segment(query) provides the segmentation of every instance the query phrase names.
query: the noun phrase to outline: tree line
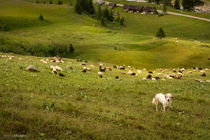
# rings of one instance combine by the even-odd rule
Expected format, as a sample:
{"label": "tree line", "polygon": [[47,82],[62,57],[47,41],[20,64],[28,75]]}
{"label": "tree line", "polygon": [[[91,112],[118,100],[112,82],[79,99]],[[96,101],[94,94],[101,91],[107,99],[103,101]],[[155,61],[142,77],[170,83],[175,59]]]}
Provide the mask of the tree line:
{"label": "tree line", "polygon": [[100,7],[99,5],[97,10],[95,10],[92,0],[77,0],[76,3],[75,8],[75,12],[79,14],[83,14],[82,13],[90,15],[95,18],[101,22],[101,25],[105,26],[106,24],[106,22],[113,22],[115,20],[121,24],[119,25],[124,25],[124,21],[125,21],[124,17],[121,17],[119,16],[115,19],[113,15],[113,11],[108,9],[109,8],[106,8],[102,10],[101,5]]}

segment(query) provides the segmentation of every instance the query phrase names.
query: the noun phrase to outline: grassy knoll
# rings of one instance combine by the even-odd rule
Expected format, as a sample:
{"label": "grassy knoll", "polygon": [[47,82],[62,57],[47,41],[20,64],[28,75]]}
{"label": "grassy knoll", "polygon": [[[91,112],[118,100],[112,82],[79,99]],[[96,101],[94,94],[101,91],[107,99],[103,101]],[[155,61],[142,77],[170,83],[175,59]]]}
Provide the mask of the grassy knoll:
{"label": "grassy knoll", "polygon": [[[201,83],[195,82],[196,78],[204,80],[210,79],[210,72],[206,70],[207,77],[201,77],[201,72],[194,72],[191,74],[186,74],[192,70],[188,69],[183,73],[184,77],[180,80],[153,81],[141,79],[149,74],[145,70],[137,76],[132,76],[125,74],[121,74],[122,70],[114,69],[105,73],[102,79],[97,75],[99,63],[91,62],[86,65],[92,69],[86,73],[81,72],[82,67],[79,62],[73,59],[64,59],[65,63],[57,63],[49,62],[46,64],[41,63],[39,57],[15,55],[15,57],[11,60],[7,58],[0,58],[0,130],[0,136],[2,139],[6,135],[22,134],[26,135],[27,139],[122,139],[201,139],[208,139],[209,135],[209,107],[210,103],[209,96],[210,88],[209,83]],[[166,112],[155,112],[155,108],[151,102],[154,95],[159,92],[171,92],[174,96],[174,101],[170,110]],[[51,65],[57,65],[63,68],[65,77],[60,77],[51,73],[50,68]],[[25,71],[25,67],[32,64],[40,68],[41,72],[36,73]],[[172,69],[167,69],[165,73],[159,75],[162,79],[166,73],[172,73]],[[155,69],[153,76],[157,75],[163,69]],[[68,64],[72,66],[73,70],[67,69]],[[104,66],[113,66],[104,62]],[[91,63],[96,67],[90,67]],[[119,79],[114,78],[119,75]],[[136,69],[132,68],[135,73]],[[124,70],[127,73],[128,69]]]}

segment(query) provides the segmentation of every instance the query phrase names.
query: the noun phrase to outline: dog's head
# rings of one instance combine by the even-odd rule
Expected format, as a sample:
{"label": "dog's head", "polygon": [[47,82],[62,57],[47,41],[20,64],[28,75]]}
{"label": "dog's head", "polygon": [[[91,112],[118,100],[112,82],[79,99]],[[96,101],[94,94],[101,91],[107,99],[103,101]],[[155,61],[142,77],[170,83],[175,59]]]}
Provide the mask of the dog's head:
{"label": "dog's head", "polygon": [[171,93],[167,93],[166,95],[165,93],[165,97],[168,102],[172,102],[171,101],[173,97]]}

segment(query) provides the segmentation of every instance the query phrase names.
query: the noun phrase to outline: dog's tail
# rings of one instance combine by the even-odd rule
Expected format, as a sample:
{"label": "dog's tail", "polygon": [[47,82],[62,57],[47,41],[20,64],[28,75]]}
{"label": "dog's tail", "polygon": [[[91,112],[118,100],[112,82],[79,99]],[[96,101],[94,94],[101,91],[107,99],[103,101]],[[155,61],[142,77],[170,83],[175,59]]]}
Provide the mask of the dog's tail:
{"label": "dog's tail", "polygon": [[153,98],[152,103],[155,104],[155,98]]}

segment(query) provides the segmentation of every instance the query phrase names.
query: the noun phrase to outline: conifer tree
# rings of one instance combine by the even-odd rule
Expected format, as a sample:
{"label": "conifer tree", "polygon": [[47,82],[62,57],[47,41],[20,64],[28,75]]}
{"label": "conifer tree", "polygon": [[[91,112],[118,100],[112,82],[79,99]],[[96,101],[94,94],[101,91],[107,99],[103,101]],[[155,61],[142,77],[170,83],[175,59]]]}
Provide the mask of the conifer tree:
{"label": "conifer tree", "polygon": [[174,8],[176,9],[180,9],[179,0],[175,0]]}
{"label": "conifer tree", "polygon": [[160,39],[165,38],[165,37],[166,36],[164,31],[161,26],[156,34],[156,37],[159,37]]}

